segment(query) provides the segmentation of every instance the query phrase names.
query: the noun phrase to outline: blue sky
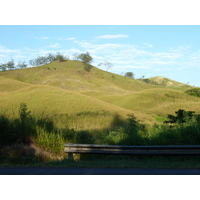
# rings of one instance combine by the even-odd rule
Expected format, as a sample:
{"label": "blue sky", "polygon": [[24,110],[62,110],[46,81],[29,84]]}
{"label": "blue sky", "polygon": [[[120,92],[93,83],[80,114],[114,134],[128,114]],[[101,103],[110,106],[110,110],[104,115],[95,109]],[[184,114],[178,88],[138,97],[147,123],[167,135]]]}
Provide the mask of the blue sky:
{"label": "blue sky", "polygon": [[[89,51],[94,60],[92,64],[96,66],[105,60],[111,62],[113,66],[108,70],[113,73],[122,74],[129,71],[135,73],[135,78],[139,78],[143,76],[147,78],[157,76],[163,76],[181,82],[197,86],[200,86],[199,74],[200,68],[200,26],[184,25],[133,25],[37,25],[0,25],[0,64],[12,59],[16,61],[28,61],[40,55],[45,55],[50,52],[54,53],[59,52],[65,55],[68,55],[70,59],[73,59],[73,54],[76,53]],[[102,65],[101,69],[106,70]]]}

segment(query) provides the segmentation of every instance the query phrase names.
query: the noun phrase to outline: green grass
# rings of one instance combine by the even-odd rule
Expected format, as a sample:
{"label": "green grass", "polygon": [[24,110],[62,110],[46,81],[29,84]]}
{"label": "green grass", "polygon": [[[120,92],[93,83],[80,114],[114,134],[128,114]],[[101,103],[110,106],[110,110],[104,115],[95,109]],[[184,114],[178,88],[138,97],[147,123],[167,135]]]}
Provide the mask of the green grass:
{"label": "green grass", "polygon": [[49,133],[43,129],[38,129],[37,132],[37,134],[34,140],[34,141],[38,146],[47,151],[50,152],[58,154],[60,154],[64,151],[63,150],[64,139],[61,134],[56,134],[52,132]]}

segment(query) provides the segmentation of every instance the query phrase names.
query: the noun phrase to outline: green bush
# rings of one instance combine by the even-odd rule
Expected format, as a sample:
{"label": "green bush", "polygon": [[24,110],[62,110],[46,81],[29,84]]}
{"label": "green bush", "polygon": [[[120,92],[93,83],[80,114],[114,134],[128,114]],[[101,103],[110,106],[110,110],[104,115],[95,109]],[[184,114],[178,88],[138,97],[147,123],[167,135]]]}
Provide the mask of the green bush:
{"label": "green bush", "polygon": [[20,106],[19,114],[19,118],[9,119],[8,117],[1,115],[0,118],[0,139],[2,143],[7,144],[16,143],[14,142],[22,143],[26,143],[30,142],[31,139],[36,133],[35,121],[33,117],[31,116],[30,111],[27,111],[27,109],[26,104],[22,103]]}
{"label": "green bush", "polygon": [[192,96],[199,97],[200,97],[200,88],[192,88],[194,89],[190,89],[184,92],[186,92],[186,93]]}
{"label": "green bush", "polygon": [[124,139],[127,138],[127,132],[126,134],[124,130],[122,127],[120,128],[116,131],[109,131],[107,135],[105,137],[105,144],[110,145],[116,145],[121,144]]}
{"label": "green bush", "polygon": [[66,60],[67,58],[63,55],[58,52],[57,55],[55,55],[54,61],[58,61],[62,62]]}

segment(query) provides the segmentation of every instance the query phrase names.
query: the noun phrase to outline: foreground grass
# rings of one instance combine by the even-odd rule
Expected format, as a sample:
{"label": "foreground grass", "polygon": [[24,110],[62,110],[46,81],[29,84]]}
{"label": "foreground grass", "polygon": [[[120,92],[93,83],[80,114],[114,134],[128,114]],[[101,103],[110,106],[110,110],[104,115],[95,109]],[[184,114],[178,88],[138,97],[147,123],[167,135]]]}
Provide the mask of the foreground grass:
{"label": "foreground grass", "polygon": [[200,156],[122,156],[116,155],[118,156],[102,155],[84,155],[80,160],[80,158],[73,161],[70,161],[66,159],[58,161],[54,161],[42,162],[39,163],[35,162],[23,164],[14,164],[8,163],[0,164],[1,167],[72,167],[95,168],[176,168],[183,169],[200,168]]}

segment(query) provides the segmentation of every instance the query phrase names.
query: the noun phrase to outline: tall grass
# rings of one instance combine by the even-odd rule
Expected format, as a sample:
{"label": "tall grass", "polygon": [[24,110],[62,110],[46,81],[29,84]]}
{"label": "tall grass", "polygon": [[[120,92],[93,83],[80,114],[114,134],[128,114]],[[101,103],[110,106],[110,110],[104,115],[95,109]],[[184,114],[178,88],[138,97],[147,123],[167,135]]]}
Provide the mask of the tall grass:
{"label": "tall grass", "polygon": [[60,154],[63,153],[63,149],[64,139],[62,135],[63,134],[52,132],[48,132],[45,130],[41,128],[37,128],[37,133],[35,139],[34,137],[34,142],[39,146],[47,151],[54,153]]}
{"label": "tall grass", "polygon": [[10,118],[6,116],[2,115],[0,117],[0,140],[1,144],[5,145],[6,144],[23,143],[27,143],[34,142],[40,146],[51,151],[55,153],[60,153],[64,143],[62,135],[60,134],[58,129],[55,127],[54,123],[51,119],[45,118],[39,118],[33,117],[31,113],[28,109],[26,105],[27,104],[21,103],[20,106],[19,113],[19,117],[17,118]]}

